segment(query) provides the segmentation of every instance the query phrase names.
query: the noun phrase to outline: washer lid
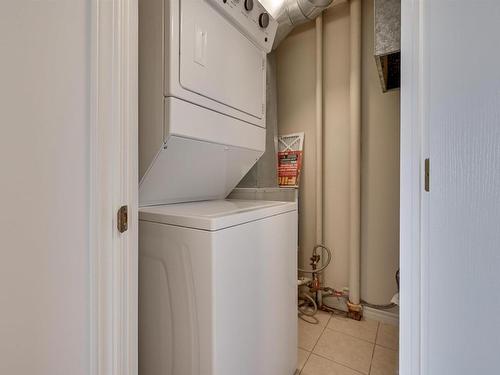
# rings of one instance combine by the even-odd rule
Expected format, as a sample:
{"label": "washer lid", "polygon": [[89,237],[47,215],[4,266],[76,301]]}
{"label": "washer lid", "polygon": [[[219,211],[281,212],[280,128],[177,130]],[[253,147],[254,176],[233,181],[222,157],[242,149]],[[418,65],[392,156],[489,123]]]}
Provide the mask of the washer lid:
{"label": "washer lid", "polygon": [[207,201],[173,204],[158,206],[144,207],[139,209],[139,216],[140,220],[204,230],[214,231],[284,213],[297,210],[297,204],[293,202],[261,201],[252,200],[216,200],[212,201]]}

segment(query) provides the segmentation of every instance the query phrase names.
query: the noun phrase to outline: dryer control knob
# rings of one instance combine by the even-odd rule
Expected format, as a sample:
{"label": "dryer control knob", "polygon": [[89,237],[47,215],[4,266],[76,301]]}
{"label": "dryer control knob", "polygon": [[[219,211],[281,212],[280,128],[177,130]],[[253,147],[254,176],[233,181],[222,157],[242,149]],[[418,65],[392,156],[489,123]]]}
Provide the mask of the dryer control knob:
{"label": "dryer control knob", "polygon": [[244,5],[244,6],[247,11],[251,11],[252,10],[254,5],[253,0],[245,0]]}
{"label": "dryer control knob", "polygon": [[269,15],[266,13],[261,13],[259,17],[259,23],[260,27],[265,28],[269,25]]}

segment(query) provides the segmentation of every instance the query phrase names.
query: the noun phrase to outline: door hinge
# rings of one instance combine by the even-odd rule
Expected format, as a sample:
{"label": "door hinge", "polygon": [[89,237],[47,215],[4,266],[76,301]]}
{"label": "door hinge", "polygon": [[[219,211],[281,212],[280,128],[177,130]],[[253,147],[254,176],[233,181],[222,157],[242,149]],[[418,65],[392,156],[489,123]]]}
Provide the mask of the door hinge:
{"label": "door hinge", "polygon": [[430,191],[430,159],[428,158],[426,159],[425,160],[425,191],[428,192]]}
{"label": "door hinge", "polygon": [[120,233],[123,233],[128,230],[128,207],[129,206],[125,205],[119,208],[117,215],[117,228]]}

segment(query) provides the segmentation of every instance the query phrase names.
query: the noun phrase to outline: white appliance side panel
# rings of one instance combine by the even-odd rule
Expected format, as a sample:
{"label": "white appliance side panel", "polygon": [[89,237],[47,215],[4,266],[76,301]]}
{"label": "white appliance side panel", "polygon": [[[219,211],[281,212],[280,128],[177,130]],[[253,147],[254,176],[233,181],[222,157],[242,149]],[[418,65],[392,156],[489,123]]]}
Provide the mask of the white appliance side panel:
{"label": "white appliance side panel", "polygon": [[164,67],[163,63],[164,49],[164,15],[163,10],[164,4],[163,0],[139,0],[139,77],[138,82],[139,90],[139,176],[142,178],[163,142],[164,120]]}
{"label": "white appliance side panel", "polygon": [[140,221],[139,248],[139,375],[187,375],[212,374],[212,282],[212,257],[210,232],[189,229],[148,222]]}
{"label": "white appliance side panel", "polygon": [[263,152],[178,137],[170,137],[165,146],[161,148],[151,166],[141,181],[139,189],[139,202],[141,206],[155,205],[202,200],[224,199],[232,190],[259,158]]}
{"label": "white appliance side panel", "polygon": [[165,100],[165,142],[171,134],[172,135],[239,147],[265,152],[265,143],[266,131],[260,127],[248,123],[235,118],[218,113],[173,97],[167,97]]}
{"label": "white appliance side panel", "polygon": [[263,118],[265,114],[265,99],[266,53],[254,44],[217,11],[205,1],[197,0],[181,0],[180,60],[179,82],[184,88],[251,115],[259,119]]}
{"label": "white appliance side panel", "polygon": [[297,267],[297,210],[284,214],[214,232],[214,246],[216,250],[213,255],[215,296],[214,316],[215,320],[215,343],[216,347],[214,369],[216,375],[293,375],[296,367],[297,327],[296,303],[297,299],[296,271]]}

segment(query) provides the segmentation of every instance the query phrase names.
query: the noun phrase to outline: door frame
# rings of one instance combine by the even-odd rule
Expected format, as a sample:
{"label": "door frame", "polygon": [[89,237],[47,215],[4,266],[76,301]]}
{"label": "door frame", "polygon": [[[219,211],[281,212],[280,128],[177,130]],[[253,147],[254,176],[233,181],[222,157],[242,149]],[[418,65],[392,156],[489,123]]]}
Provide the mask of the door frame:
{"label": "door frame", "polygon": [[[138,212],[138,0],[91,0],[89,9],[91,66],[90,73],[90,142],[89,165],[90,182],[89,247],[90,282],[89,288],[90,308],[90,330],[89,337],[90,375],[136,375],[138,371],[137,349],[138,343]],[[120,233],[117,228],[117,211],[123,205],[128,205],[128,232]]]}
{"label": "door frame", "polygon": [[[136,375],[138,367],[137,358],[138,337],[137,332],[138,242],[138,149],[137,101],[138,91],[138,0],[92,0],[90,4],[91,39],[90,104],[90,221],[89,245],[90,281],[90,375]],[[400,336],[400,375],[420,375],[422,366],[421,346],[425,316],[422,311],[422,294],[425,277],[422,273],[423,252],[422,213],[425,209],[423,198],[423,157],[426,153],[425,131],[422,107],[423,64],[421,16],[424,0],[402,0],[401,29],[401,195],[400,243],[401,283]],[[122,235],[116,230],[116,212],[123,203],[129,206],[129,230]]]}
{"label": "door frame", "polygon": [[399,366],[401,375],[416,375],[425,374],[425,338],[426,316],[425,312],[426,300],[426,245],[424,219],[428,214],[427,200],[424,190],[424,160],[428,152],[427,130],[425,125],[423,92],[424,86],[424,69],[423,30],[422,26],[425,0],[402,0],[401,7],[401,127],[400,170],[401,174],[400,185],[400,258],[401,276],[400,337],[400,357]]}

